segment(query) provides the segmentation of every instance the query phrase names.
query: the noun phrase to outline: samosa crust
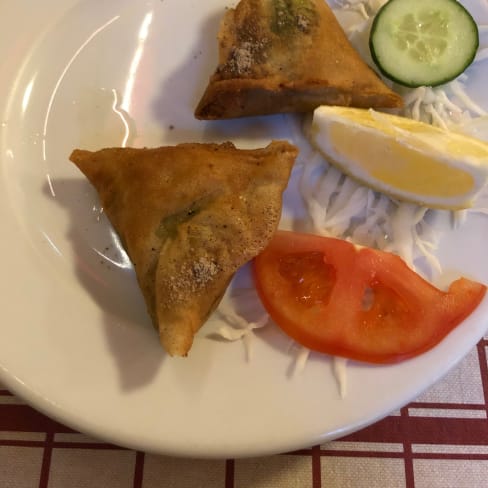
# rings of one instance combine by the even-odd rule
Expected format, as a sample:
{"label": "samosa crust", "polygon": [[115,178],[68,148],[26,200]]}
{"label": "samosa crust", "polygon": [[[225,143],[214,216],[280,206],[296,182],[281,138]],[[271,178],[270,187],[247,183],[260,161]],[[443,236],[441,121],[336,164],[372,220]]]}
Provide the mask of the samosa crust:
{"label": "samosa crust", "polygon": [[247,150],[236,149],[233,144],[183,144],[152,149],[109,148],[94,152],[75,149],[70,157],[98,191],[104,210],[119,236],[135,268],[138,281],[146,302],[147,308],[165,350],[171,355],[184,356],[190,350],[195,334],[218,304],[236,270],[259,253],[266,245],[276,230],[281,214],[282,199],[297,152],[297,148],[286,142],[276,140],[263,149]]}
{"label": "samosa crust", "polygon": [[220,119],[288,112],[308,112],[320,105],[352,106],[362,108],[386,108],[401,107],[402,98],[386,86],[373,70],[369,68],[349,42],[342,28],[325,0],[241,0],[235,9],[229,9],[222,20],[218,36],[219,50],[219,63],[195,111],[196,119]]}

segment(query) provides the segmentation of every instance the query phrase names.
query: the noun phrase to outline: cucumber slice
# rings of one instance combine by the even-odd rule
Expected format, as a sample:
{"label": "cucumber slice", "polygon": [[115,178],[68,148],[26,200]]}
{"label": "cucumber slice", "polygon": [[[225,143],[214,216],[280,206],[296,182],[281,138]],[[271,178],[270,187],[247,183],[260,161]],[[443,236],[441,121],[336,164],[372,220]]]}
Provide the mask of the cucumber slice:
{"label": "cucumber slice", "polygon": [[479,45],[478,27],[469,12],[457,0],[389,0],[378,12],[371,27],[369,45],[372,57],[381,72],[388,78],[400,84],[411,87],[424,86],[436,86],[447,82],[457,77],[472,63]]}

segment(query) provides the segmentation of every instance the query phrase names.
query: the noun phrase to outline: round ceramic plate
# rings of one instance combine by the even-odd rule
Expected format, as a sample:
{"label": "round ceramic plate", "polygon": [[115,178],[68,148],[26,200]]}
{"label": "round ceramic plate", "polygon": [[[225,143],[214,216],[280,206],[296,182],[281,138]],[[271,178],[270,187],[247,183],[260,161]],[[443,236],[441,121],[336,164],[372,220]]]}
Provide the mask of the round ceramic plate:
{"label": "round ceramic plate", "polygon": [[[67,158],[74,147],[93,149],[119,145],[154,146],[187,142],[232,140],[239,147],[258,147],[280,137],[299,143],[301,135],[292,116],[263,117],[223,122],[202,122],[194,119],[193,110],[217,61],[216,32],[228,3],[220,0],[47,0],[43,2],[10,0],[0,6],[2,77],[0,81],[1,119],[1,262],[0,378],[7,386],[43,412],[77,429],[121,445],[155,452],[202,457],[236,457],[282,452],[334,439],[375,421],[414,398],[466,355],[482,336],[488,324],[488,299],[438,347],[415,359],[392,366],[373,366],[351,362],[347,368],[348,386],[346,398],[341,398],[330,358],[313,353],[301,374],[292,375],[294,358],[289,349],[289,340],[273,325],[256,332],[250,362],[242,342],[226,343],[208,337],[214,318],[200,332],[188,358],[168,358],[162,350],[145,311],[132,268],[98,205],[96,193]],[[447,276],[465,275],[488,284],[487,217],[471,214],[461,230],[448,230],[437,253]],[[285,216],[298,220],[305,218],[297,197],[296,181],[292,179],[285,198]],[[473,70],[471,94],[478,103],[488,109],[485,87]],[[243,286],[251,285],[246,267],[237,276]],[[487,22],[488,12],[480,7],[476,9],[477,20]]]}

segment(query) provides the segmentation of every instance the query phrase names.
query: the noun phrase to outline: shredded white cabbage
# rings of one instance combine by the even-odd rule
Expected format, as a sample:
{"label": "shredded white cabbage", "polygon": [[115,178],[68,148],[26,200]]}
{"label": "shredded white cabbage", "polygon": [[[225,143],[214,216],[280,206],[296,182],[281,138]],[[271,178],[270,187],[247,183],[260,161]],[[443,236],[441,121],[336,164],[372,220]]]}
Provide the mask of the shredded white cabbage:
{"label": "shredded white cabbage", "polygon": [[[347,364],[348,360],[345,358],[336,356],[331,358],[332,360],[331,365],[333,374],[336,380],[341,398],[345,398],[347,391]],[[291,376],[295,376],[303,372],[312,351],[309,349],[293,342],[291,345],[290,349],[297,349],[297,351],[294,355],[294,357]]]}
{"label": "shredded white cabbage", "polygon": [[302,373],[304,369],[310,354],[311,350],[303,346],[299,345],[298,352],[295,354],[292,367],[292,376],[296,376],[297,374]]}
{"label": "shredded white cabbage", "polygon": [[[252,345],[255,338],[254,331],[262,328],[266,326],[270,319],[269,315],[262,309],[256,309],[255,305],[258,299],[255,289],[245,288],[238,288],[233,290],[232,297],[222,302],[216,311],[218,328],[209,334],[208,337],[222,339],[231,342],[242,340],[245,348],[246,360],[251,361],[253,354],[253,349]],[[236,310],[234,300],[237,300],[241,306],[239,310]]]}
{"label": "shredded white cabbage", "polygon": [[347,394],[347,364],[348,360],[346,358],[338,357],[333,357],[333,372],[339,387],[339,391],[341,398],[345,398]]}

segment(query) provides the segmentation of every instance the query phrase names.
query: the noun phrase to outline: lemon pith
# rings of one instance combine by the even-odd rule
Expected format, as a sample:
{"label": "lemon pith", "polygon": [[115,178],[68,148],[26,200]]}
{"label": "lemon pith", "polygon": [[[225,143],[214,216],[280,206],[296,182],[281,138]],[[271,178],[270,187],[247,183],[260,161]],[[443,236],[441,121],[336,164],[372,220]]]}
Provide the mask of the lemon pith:
{"label": "lemon pith", "polygon": [[319,107],[314,113],[311,136],[312,141],[328,160],[344,172],[370,187],[383,192],[395,198],[435,208],[457,209],[471,207],[473,200],[488,180],[488,144],[456,133],[452,133],[420,122],[370,110],[335,107]]}

